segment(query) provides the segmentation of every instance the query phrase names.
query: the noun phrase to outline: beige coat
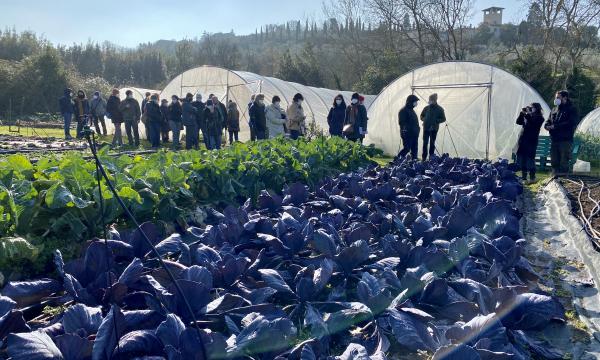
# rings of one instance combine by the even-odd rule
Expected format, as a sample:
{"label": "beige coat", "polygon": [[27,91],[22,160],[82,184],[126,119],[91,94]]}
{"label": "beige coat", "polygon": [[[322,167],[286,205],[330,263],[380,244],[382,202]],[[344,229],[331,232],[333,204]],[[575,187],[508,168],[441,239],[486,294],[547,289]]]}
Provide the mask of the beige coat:
{"label": "beige coat", "polygon": [[287,126],[288,130],[304,131],[305,127],[306,129],[305,122],[306,117],[303,109],[298,103],[294,102],[287,108]]}

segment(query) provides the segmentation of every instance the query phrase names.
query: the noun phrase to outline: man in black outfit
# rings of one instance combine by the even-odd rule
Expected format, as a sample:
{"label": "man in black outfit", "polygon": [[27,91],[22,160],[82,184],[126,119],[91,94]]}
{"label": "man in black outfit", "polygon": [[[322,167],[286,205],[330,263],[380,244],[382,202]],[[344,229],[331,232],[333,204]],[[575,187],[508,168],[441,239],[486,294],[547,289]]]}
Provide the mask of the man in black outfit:
{"label": "man in black outfit", "polygon": [[562,90],[556,93],[554,104],[556,106],[552,111],[549,118],[544,125],[545,129],[549,131],[552,140],[551,149],[551,163],[553,176],[563,176],[569,173],[570,169],[570,163],[574,134],[579,118],[577,110],[570,100],[568,91]]}
{"label": "man in black outfit", "polygon": [[414,109],[417,107],[419,99],[414,95],[408,95],[405,106],[399,111],[398,118],[400,128],[403,147],[399,155],[403,157],[407,155],[410,151],[413,160],[417,160],[418,146],[418,139],[420,131],[420,128],[417,115]]}

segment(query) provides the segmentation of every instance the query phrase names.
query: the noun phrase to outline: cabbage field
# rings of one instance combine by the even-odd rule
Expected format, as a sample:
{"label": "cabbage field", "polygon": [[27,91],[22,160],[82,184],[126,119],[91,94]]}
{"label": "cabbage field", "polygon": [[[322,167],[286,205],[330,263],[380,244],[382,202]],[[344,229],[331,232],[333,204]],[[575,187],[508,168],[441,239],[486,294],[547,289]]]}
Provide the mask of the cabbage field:
{"label": "cabbage field", "polygon": [[[49,249],[53,270],[32,280],[8,282],[0,292],[0,358],[36,360],[203,359],[561,359],[567,355],[535,335],[549,326],[566,322],[565,308],[555,297],[537,285],[538,275],[524,254],[525,244],[515,203],[524,188],[507,163],[437,157],[425,162],[396,159],[384,168],[370,162],[370,149],[336,139],[324,141],[263,143],[237,146],[221,152],[157,153],[146,158],[100,156],[133,213],[145,222],[141,227],[157,251],[144,241],[142,231],[131,227],[106,190],[108,239],[98,239],[102,226],[97,214],[94,163],[72,153],[60,159],[44,159],[32,164],[22,156],[0,160],[3,188],[0,204],[6,208],[1,231],[13,237],[66,236],[88,241],[74,254],[65,255],[63,249]],[[23,233],[23,221],[33,231]]]}

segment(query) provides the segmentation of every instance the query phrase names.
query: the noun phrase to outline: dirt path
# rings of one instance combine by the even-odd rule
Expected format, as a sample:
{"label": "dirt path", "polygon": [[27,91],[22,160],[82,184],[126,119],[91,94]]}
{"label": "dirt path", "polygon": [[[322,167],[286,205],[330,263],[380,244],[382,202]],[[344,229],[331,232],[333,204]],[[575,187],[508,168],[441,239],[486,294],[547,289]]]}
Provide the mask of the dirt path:
{"label": "dirt path", "polygon": [[541,334],[545,339],[565,353],[567,358],[588,360],[600,358],[600,297],[598,291],[600,268],[600,253],[595,251],[577,219],[571,215],[571,205],[564,191],[556,182],[552,182],[536,194],[526,190],[520,203],[521,210],[524,214],[521,225],[523,233],[528,242],[525,256],[529,259],[533,267],[540,274],[540,288],[557,296],[566,308],[568,321],[567,326],[550,326]]}

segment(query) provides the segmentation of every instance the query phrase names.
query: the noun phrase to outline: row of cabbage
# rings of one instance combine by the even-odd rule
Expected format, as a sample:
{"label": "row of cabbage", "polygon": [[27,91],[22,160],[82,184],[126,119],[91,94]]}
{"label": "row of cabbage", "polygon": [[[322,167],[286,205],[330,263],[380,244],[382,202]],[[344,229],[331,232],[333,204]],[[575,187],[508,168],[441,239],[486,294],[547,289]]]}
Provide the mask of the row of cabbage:
{"label": "row of cabbage", "polygon": [[[0,304],[0,338],[11,359],[242,359],[378,359],[434,355],[434,359],[496,359],[561,358],[564,354],[533,336],[552,322],[564,322],[564,309],[558,301],[537,288],[537,275],[523,255],[524,243],[519,228],[519,216],[514,204],[523,187],[507,164],[436,157],[424,163],[397,159],[389,167],[346,173],[320,182],[314,191],[299,182],[285,188],[282,196],[263,190],[255,203],[209,211],[203,228],[192,227],[165,237],[152,222],[142,225],[176,280],[170,278],[138,231],[110,231],[110,241],[93,240],[79,259],[64,263],[59,251],[55,255],[58,278],[10,283],[2,289]],[[64,305],[66,309],[43,324],[24,321],[40,304]]]}

